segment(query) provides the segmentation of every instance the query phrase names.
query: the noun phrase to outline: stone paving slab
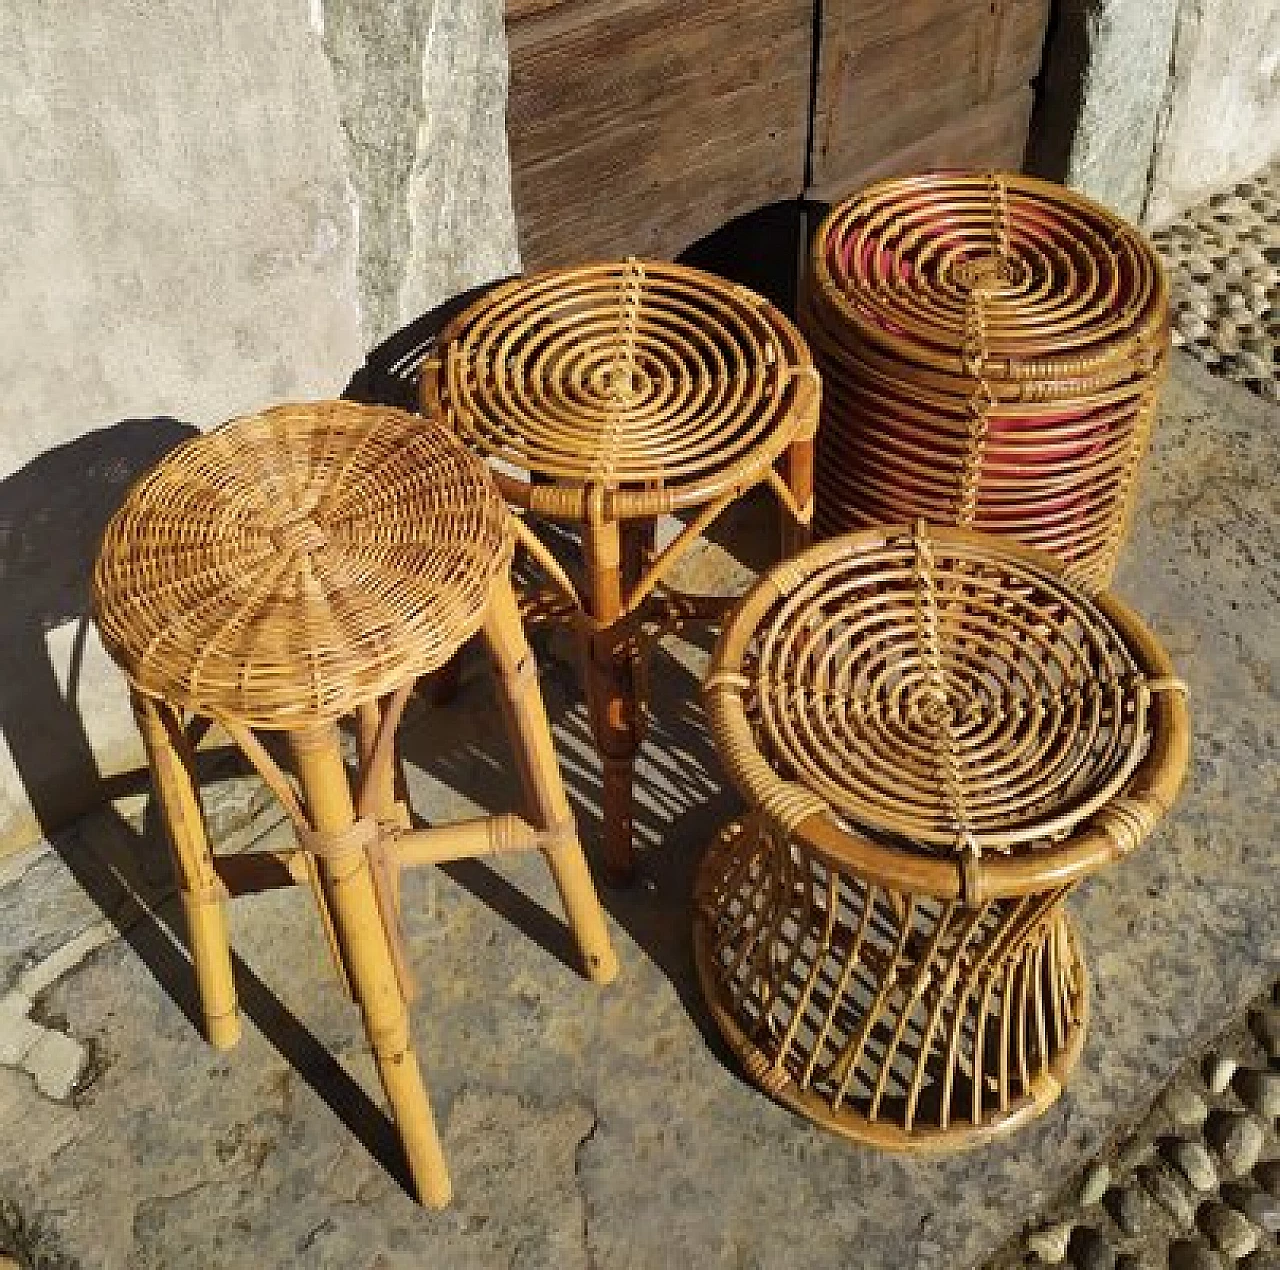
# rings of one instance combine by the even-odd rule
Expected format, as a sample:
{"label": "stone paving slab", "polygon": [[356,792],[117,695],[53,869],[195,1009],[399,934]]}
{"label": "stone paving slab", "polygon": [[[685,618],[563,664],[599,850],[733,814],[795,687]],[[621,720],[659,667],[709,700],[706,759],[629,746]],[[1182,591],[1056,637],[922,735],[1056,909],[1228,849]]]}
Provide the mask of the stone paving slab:
{"label": "stone paving slab", "polygon": [[[1034,1220],[1079,1168],[1140,1120],[1170,1074],[1280,972],[1280,933],[1275,922],[1277,763],[1277,484],[1280,438],[1276,408],[1177,356],[1121,586],[1166,639],[1192,691],[1194,766],[1178,811],[1143,851],[1085,887],[1075,901],[1092,970],[1093,1019],[1083,1060],[1064,1098],[1036,1125],[978,1154],[914,1160],[847,1146],[766,1099],[736,1073],[701,1004],[692,967],[689,886],[701,848],[737,804],[723,788],[693,694],[703,652],[678,640],[653,666],[655,714],[641,769],[642,885],[605,897],[623,966],[619,982],[601,991],[579,977],[540,861],[524,858],[405,875],[409,948],[423,986],[413,1026],[454,1176],[455,1204],[437,1215],[409,1201],[354,1007],[339,994],[307,896],[295,890],[238,900],[231,916],[246,1035],[229,1055],[208,1050],[191,1025],[191,984],[155,827],[100,814],[0,874],[0,994],[17,991],[22,972],[50,967],[26,1017],[75,1041],[79,1058],[73,1092],[51,1098],[20,1063],[0,1068],[0,1235],[30,1264],[105,1267],[533,1267],[645,1270],[669,1266],[894,1270],[973,1266]],[[414,704],[405,738],[417,804],[428,818],[508,805],[515,781],[486,683],[470,663],[459,703],[441,715]],[[593,846],[597,773],[571,668],[556,643],[542,651],[543,680],[576,807]],[[689,564],[693,581],[709,582],[759,563],[772,524],[765,500],[746,504],[727,533],[741,564],[711,543]],[[278,831],[262,816],[235,833],[237,847]],[[84,934],[109,918],[106,942]]]}

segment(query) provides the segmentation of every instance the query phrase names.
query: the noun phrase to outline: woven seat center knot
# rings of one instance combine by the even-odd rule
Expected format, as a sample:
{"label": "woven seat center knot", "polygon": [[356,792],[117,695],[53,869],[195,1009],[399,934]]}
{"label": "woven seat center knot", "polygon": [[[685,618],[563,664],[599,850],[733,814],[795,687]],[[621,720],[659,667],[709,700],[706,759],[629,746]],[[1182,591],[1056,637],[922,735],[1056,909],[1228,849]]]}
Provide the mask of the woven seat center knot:
{"label": "woven seat center knot", "polygon": [[176,449],[134,487],[107,529],[94,577],[95,604],[105,645],[140,691],[205,714],[226,716],[251,726],[286,729],[335,718],[443,664],[482,623],[493,580],[509,563],[514,534],[508,512],[483,463],[440,424],[398,411],[346,402],[322,402],[280,407],[233,421]]}
{"label": "woven seat center knot", "polygon": [[1017,290],[1025,281],[1028,269],[1021,260],[993,254],[981,254],[956,262],[951,269],[951,277],[959,289],[993,295]]}
{"label": "woven seat center knot", "polygon": [[721,646],[742,649],[736,664],[718,664],[709,709],[716,734],[750,736],[750,749],[726,745],[730,769],[743,788],[759,787],[761,761],[776,780],[797,783],[819,795],[853,834],[887,835],[922,854],[1030,851],[1057,843],[1123,789],[1147,751],[1149,686],[1121,634],[1098,605],[1066,583],[1043,556],[1013,552],[957,531],[922,526],[860,533],[810,550],[790,564],[783,585],[758,589],[764,598],[739,610]]}
{"label": "woven seat center knot", "polygon": [[278,525],[270,531],[272,542],[281,551],[297,554],[303,554],[317,552],[326,546],[329,540],[323,528],[310,516],[300,513],[292,513]]}
{"label": "woven seat center knot", "polygon": [[629,261],[549,271],[494,288],[441,337],[438,398],[460,436],[480,454],[560,485],[607,485],[637,498],[659,486],[672,492],[674,505],[701,502],[772,462],[798,434],[809,435],[815,425],[816,401],[796,382],[797,372],[813,373],[807,346],[791,322],[760,298],[708,273],[671,264]]}

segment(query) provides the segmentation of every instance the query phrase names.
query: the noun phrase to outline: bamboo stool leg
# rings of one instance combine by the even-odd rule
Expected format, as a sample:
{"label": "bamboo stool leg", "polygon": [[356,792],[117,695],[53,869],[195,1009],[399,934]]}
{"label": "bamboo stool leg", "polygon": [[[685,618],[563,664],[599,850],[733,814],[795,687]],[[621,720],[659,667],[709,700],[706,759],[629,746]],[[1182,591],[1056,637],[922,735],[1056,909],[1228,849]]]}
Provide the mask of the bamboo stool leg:
{"label": "bamboo stool leg", "polygon": [[418,1063],[410,1042],[408,1012],[400,990],[365,850],[349,837],[356,820],[337,730],[333,725],[289,736],[308,811],[319,842],[326,842],[318,863],[353,993],[360,1004],[384,1089],[394,1115],[419,1199],[432,1207],[443,1207],[451,1197],[450,1180]]}
{"label": "bamboo stool leg", "polygon": [[577,834],[563,784],[537,680],[537,667],[524,634],[517,603],[508,577],[496,581],[482,632],[495,674],[508,734],[516,755],[532,823],[540,830],[557,832],[557,845],[543,853],[557,886],[565,912],[578,943],[588,976],[597,983],[607,984],[617,976],[618,964]]}
{"label": "bamboo stool leg", "polygon": [[814,438],[810,436],[793,441],[780,460],[780,472],[798,509],[808,513],[808,519],[800,519],[784,506],[780,507],[781,519],[781,559],[788,559],[809,545],[812,535],[812,517],[814,494]]}
{"label": "bamboo stool leg", "polygon": [[586,673],[589,714],[603,768],[602,813],[604,831],[603,860],[606,876],[617,885],[627,884],[634,879],[635,860],[632,842],[632,791],[634,762],[639,742],[634,661],[627,650],[618,648],[612,627],[621,614],[623,589],[620,527],[616,520],[589,521],[583,526],[583,546],[588,576],[588,603],[598,628],[589,638]]}
{"label": "bamboo stool leg", "polygon": [[219,1050],[229,1049],[238,1041],[241,1028],[233,976],[225,908],[226,892],[214,868],[194,768],[194,758],[179,718],[171,706],[134,693],[132,702],[155,782],[157,795],[168,838],[186,919],[191,952],[208,1042]]}

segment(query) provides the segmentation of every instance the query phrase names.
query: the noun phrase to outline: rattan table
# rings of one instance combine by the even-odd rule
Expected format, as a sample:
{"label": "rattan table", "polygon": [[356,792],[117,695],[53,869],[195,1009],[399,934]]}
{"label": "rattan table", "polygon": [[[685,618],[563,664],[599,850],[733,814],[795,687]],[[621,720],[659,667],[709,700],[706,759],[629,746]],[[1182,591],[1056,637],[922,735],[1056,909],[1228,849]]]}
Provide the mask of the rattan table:
{"label": "rattan table", "polygon": [[[755,486],[768,484],[784,509],[784,545],[796,546],[805,538],[812,508],[812,450],[820,399],[819,383],[804,340],[786,318],[756,293],[693,268],[632,260],[545,272],[496,287],[448,326],[421,374],[423,413],[442,418],[473,450],[490,460],[499,487],[515,509],[573,526],[581,535],[585,574],[576,579],[526,526],[521,537],[558,591],[553,599],[525,597],[529,613],[576,621],[585,636],[587,693],[591,723],[604,766],[605,869],[615,881],[632,875],[632,769],[642,730],[637,669],[649,641],[691,617],[715,618],[726,606],[716,598],[682,596],[667,584],[672,567],[726,508]],[[655,551],[655,522],[667,512],[684,516],[684,527],[671,544]]]}
{"label": "rattan table", "polygon": [[[513,850],[538,849],[550,866],[590,978],[607,983],[618,968],[563,789],[530,652],[508,574],[515,541],[512,519],[483,465],[438,424],[392,409],[326,402],[283,407],[237,420],[180,446],[135,486],[107,529],[94,575],[95,608],[104,643],[128,677],[172,849],[208,1038],[219,1049],[234,1045],[240,1029],[223,901],[230,895],[301,883],[311,885],[340,977],[358,1001],[419,1196],[432,1205],[447,1203],[451,1186],[411,1041],[407,1005],[415,990],[399,926],[399,867]],[[475,632],[487,647],[524,788],[526,812],[412,829],[396,746],[397,726],[417,678],[444,665]],[[278,798],[296,829],[296,849],[214,857],[204,824],[191,733],[205,720],[224,730]],[[353,791],[337,726],[346,717],[354,723],[358,754]],[[291,755],[296,785],[276,759],[282,748]]]}
{"label": "rattan table", "polygon": [[1022,1125],[1056,1098],[1083,1045],[1089,995],[1080,938],[1063,902],[1077,881],[1136,849],[1174,800],[1188,762],[1189,728],[1185,691],[1157,640],[1128,607],[1109,593],[1090,598],[1065,580],[1063,563],[1006,539],[918,524],[836,537],[771,570],[747,594],[723,631],[705,686],[711,728],[729,775],[750,804],[746,815],[728,826],[703,859],[696,888],[695,947],[699,976],[715,1019],[753,1081],[800,1113],[847,1136],[886,1147],[921,1150],[962,1146]]}

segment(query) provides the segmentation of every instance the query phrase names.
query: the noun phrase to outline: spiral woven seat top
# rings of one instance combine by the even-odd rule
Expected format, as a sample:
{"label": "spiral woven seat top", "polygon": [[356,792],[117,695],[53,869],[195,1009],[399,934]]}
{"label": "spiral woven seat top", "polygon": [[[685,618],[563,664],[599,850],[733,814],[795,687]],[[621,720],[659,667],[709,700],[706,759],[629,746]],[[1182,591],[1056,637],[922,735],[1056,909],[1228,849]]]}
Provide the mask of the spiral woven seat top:
{"label": "spiral woven seat top", "polygon": [[921,524],[855,533],[828,541],[773,569],[745,596],[723,633],[706,683],[711,727],[730,775],[751,801],[790,831],[822,828],[820,847],[899,882],[904,867],[937,893],[1023,891],[1055,874],[1060,882],[1138,844],[1171,800],[1186,764],[1186,706],[1166,655],[1134,614],[1112,596],[1087,597],[1064,581],[1061,562],[1005,539]]}
{"label": "spiral woven seat top", "polygon": [[287,728],[336,717],[443,664],[483,621],[492,580],[509,562],[513,540],[509,515],[483,464],[438,424],[399,411],[338,401],[285,406],[235,420],[179,446],[134,487],[106,530],[94,575],[94,604],[104,643],[138,690],[205,714],[263,728]]}
{"label": "spiral woven seat top", "polygon": [[[941,172],[877,183],[831,212],[818,232],[813,257],[817,296],[836,309],[857,337],[894,356],[903,353],[941,371],[967,372],[981,338],[984,365],[998,378],[1040,381],[1039,393],[1054,391],[1054,381],[1100,376],[1105,380],[1150,364],[1154,352],[1168,345],[1168,287],[1155,252],[1142,236],[1097,204],[1058,185],[1029,177]],[[982,296],[982,331],[974,330],[974,294]],[[1028,400],[1044,399],[1028,384]],[[1074,396],[1081,386],[1075,381],[1064,388]]]}
{"label": "spiral woven seat top", "polygon": [[1076,580],[1096,590],[1110,581],[1128,524],[1169,348],[1169,291],[1157,256],[1141,235],[1099,205],[1057,185],[1011,174],[941,172],[876,183],[831,211],[813,243],[811,283],[802,305],[803,321],[824,380],[823,422],[815,465],[816,527],[821,536],[920,517],[1006,535],[1069,561]]}
{"label": "spiral woven seat top", "polygon": [[493,461],[500,486],[513,502],[551,516],[583,517],[594,490],[604,499],[604,514],[620,517],[652,515],[708,500],[761,471],[797,436],[811,435],[817,422],[819,386],[805,342],[793,325],[763,298],[705,272],[672,264],[629,261],[556,270],[513,281],[488,293],[443,333],[434,365],[423,367],[423,402],[428,413],[441,408],[466,443]]}

